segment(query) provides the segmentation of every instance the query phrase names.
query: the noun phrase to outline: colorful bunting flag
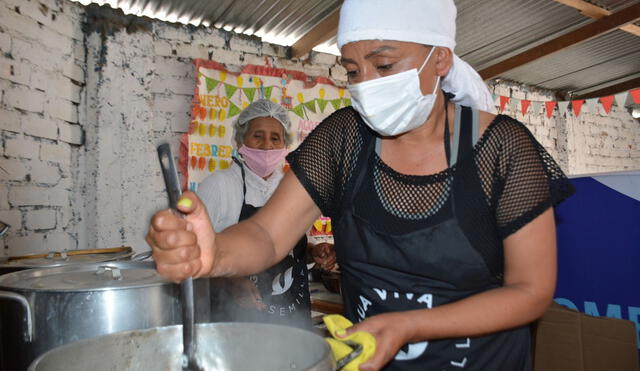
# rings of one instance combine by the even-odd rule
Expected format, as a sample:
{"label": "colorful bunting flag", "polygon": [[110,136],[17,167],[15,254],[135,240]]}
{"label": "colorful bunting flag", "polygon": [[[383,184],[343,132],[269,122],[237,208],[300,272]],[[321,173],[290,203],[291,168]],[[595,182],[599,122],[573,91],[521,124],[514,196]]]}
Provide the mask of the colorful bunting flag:
{"label": "colorful bunting flag", "polygon": [[607,96],[605,97],[601,97],[599,98],[601,103],[602,103],[604,109],[607,114],[610,112],[614,99],[614,97],[612,96]]}
{"label": "colorful bunting flag", "polygon": [[236,105],[232,102],[229,102],[230,106],[227,116],[227,118],[229,118],[233,117],[241,112],[241,109]]}
{"label": "colorful bunting flag", "polygon": [[303,104],[300,104],[296,106],[292,109],[293,112],[301,118],[304,119],[304,117]]}
{"label": "colorful bunting flag", "polygon": [[252,103],[255,96],[256,88],[244,88],[242,89],[246,96],[249,100]]}
{"label": "colorful bunting flag", "polygon": [[567,112],[568,106],[570,102],[568,101],[559,101],[558,104],[559,113],[563,116],[565,116]]}
{"label": "colorful bunting flag", "polygon": [[326,106],[327,106],[328,102],[328,100],[322,99],[316,99],[316,103],[317,102],[320,109],[323,114]]}
{"label": "colorful bunting flag", "polygon": [[205,80],[207,91],[207,93],[209,93],[214,89],[216,88],[219,83],[220,82],[216,80],[205,76]]}
{"label": "colorful bunting flag", "polygon": [[271,86],[267,86],[269,87],[264,87],[264,98],[267,99],[271,99],[271,94],[272,96],[273,87]]}
{"label": "colorful bunting flag", "polygon": [[626,103],[627,98],[629,94],[627,90],[626,92],[622,92],[617,94],[615,94],[615,100],[618,107],[624,107]]}
{"label": "colorful bunting flag", "polygon": [[231,98],[238,88],[238,87],[228,84],[224,84],[225,88],[226,97],[229,99]]}
{"label": "colorful bunting flag", "polygon": [[349,98],[343,98],[343,103],[345,107],[351,106],[352,104],[351,99]]}
{"label": "colorful bunting flag", "polygon": [[523,115],[526,115],[528,109],[532,101],[523,99],[522,101],[521,99],[521,111]]}
{"label": "colorful bunting flag", "polygon": [[506,105],[509,101],[510,97],[500,96],[500,112],[504,112],[504,109]]}
{"label": "colorful bunting flag", "polygon": [[585,100],[583,99],[579,100],[573,100],[572,103],[572,107],[576,117],[578,117],[581,111],[582,105],[584,104]]}
{"label": "colorful bunting flag", "polygon": [[640,104],[640,88],[632,90],[629,92],[635,104]]}
{"label": "colorful bunting flag", "polygon": [[594,114],[598,112],[597,103],[598,105],[598,98],[589,98],[591,99],[586,99],[585,102],[588,108],[589,113]]}
{"label": "colorful bunting flag", "polygon": [[546,101],[545,104],[547,112],[547,118],[551,118],[555,109],[557,102],[555,101]]}
{"label": "colorful bunting flag", "polygon": [[517,112],[518,106],[520,102],[520,100],[513,98],[511,98],[509,104],[510,110],[514,116]]}
{"label": "colorful bunting flag", "polygon": [[310,101],[303,103],[304,107],[305,107],[314,113],[316,113],[315,100],[310,100]]}
{"label": "colorful bunting flag", "polygon": [[342,104],[342,99],[338,98],[339,99],[334,99],[330,101],[335,111],[341,108]]}
{"label": "colorful bunting flag", "polygon": [[542,102],[538,101],[532,101],[531,106],[532,112],[533,114],[537,114],[540,113],[541,105],[542,107]]}

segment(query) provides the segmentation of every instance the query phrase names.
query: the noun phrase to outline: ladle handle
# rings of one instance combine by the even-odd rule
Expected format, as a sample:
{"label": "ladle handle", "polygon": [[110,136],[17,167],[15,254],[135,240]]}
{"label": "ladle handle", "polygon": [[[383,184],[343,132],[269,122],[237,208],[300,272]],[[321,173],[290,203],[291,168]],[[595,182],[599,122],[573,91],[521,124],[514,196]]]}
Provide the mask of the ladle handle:
{"label": "ladle handle", "polygon": [[[193,369],[195,364],[195,352],[194,309],[194,304],[193,281],[191,276],[180,283],[182,306],[183,334],[183,353],[187,358],[188,366],[183,368]],[[168,143],[163,143],[157,147],[158,154],[163,175],[168,195],[170,208],[179,213],[176,208],[179,199],[182,194],[179,178],[170,146]]]}

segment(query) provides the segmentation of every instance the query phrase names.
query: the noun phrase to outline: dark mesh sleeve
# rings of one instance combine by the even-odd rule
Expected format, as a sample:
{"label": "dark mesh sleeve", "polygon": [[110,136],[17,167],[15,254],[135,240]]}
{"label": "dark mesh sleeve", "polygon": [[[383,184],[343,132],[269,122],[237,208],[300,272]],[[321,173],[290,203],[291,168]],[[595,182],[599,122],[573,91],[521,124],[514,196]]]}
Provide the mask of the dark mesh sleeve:
{"label": "dark mesh sleeve", "polygon": [[542,145],[540,145],[527,128],[519,122],[503,115],[504,120],[500,126],[502,148],[499,158],[499,178],[502,186],[497,198],[496,213],[496,219],[500,237],[505,238],[530,222],[550,207],[554,206],[571,195],[575,191],[564,173]]}
{"label": "dark mesh sleeve", "polygon": [[342,200],[347,182],[348,182],[361,147],[362,137],[355,116],[355,111],[350,108],[345,108],[335,112],[320,123],[300,145],[297,149],[287,156],[290,167],[316,204],[325,216],[334,217]]}

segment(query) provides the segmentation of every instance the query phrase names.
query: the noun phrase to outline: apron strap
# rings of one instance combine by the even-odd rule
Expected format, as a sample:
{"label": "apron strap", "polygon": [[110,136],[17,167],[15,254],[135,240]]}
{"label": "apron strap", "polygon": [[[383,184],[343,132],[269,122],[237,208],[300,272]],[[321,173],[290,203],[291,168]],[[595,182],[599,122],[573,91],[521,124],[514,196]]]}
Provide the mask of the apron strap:
{"label": "apron strap", "polygon": [[245,171],[243,166],[241,162],[236,157],[232,157],[232,160],[240,167],[242,180],[243,189],[242,193],[243,197],[242,202],[243,206],[245,204],[246,194],[246,188],[245,175]]}

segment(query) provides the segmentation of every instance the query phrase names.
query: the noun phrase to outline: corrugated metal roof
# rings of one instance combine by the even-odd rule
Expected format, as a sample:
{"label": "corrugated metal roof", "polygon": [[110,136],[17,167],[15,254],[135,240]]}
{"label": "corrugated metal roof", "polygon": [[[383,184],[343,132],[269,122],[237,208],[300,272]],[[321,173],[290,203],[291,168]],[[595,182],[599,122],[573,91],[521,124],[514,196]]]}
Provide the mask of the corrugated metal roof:
{"label": "corrugated metal roof", "polygon": [[[456,53],[480,70],[595,21],[573,8],[552,0],[455,0],[458,10],[458,25]],[[258,36],[269,42],[291,45],[341,6],[342,0],[93,0],[100,4],[106,4],[123,9],[127,13],[150,16],[170,21],[217,27],[230,31]],[[544,57],[504,73],[499,77],[550,89],[578,93],[585,93],[640,75],[640,37],[620,30],[616,30]],[[591,0],[590,3],[614,12],[640,2],[640,0]],[[335,38],[325,43],[325,47],[335,43]],[[78,0],[84,3],[92,0]]]}

